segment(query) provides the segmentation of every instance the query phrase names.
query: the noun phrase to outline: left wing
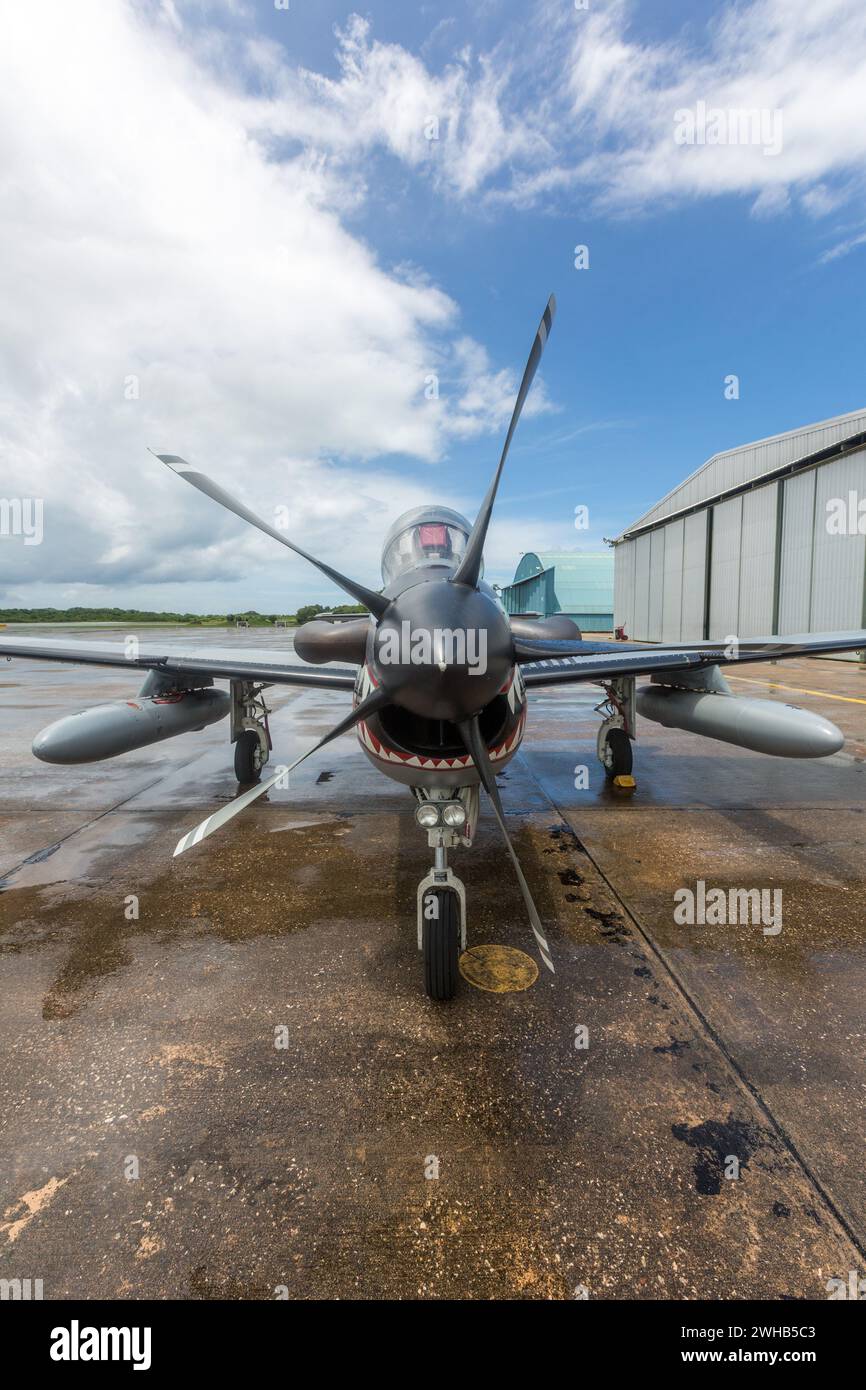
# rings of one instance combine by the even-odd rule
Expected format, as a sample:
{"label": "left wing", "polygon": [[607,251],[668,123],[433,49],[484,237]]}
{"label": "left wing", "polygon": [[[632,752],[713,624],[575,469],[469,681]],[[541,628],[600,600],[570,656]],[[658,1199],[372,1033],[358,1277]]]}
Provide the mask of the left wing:
{"label": "left wing", "polygon": [[146,646],[134,640],[127,644],[112,642],[88,642],[71,639],[0,638],[0,657],[21,658],[142,670],[153,670],[187,679],[200,675],[204,678],[239,679],[266,683],[352,691],[355,684],[356,672],[346,668],[316,668],[287,663],[279,651],[268,649],[192,646],[188,648],[163,646]]}
{"label": "left wing", "polygon": [[527,687],[602,680],[620,675],[651,675],[658,672],[710,665],[723,666],[747,662],[772,661],[847,651],[866,650],[866,629],[825,634],[776,635],[726,643],[703,642],[678,644],[674,646],[641,646],[619,642],[517,640],[514,647]]}

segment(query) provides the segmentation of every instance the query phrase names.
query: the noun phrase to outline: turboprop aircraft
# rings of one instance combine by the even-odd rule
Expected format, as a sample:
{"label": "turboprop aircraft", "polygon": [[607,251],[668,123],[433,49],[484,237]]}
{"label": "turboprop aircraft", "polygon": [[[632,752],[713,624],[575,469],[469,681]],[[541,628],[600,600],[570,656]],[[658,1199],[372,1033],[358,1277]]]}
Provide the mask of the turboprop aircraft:
{"label": "turboprop aircraft", "polygon": [[[384,540],[381,590],[370,590],[303,550],[204,474],[175,454],[156,456],[181,479],[312,564],[366,609],[368,614],[338,623],[315,619],[298,629],[293,650],[307,665],[285,662],[278,651],[207,647],[174,650],[141,644],[1,638],[0,655],[136,668],[148,673],[136,699],[100,706],[62,718],[37,735],[32,752],[49,763],[80,763],[111,757],[229,717],[238,782],[252,785],[181,838],[174,855],[194,849],[331,740],[353,729],[374,768],[412,790],[417,824],[426,832],[435,861],[417,891],[417,929],[428,996],[438,1000],[451,999],[457,986],[459,950],[466,945],[466,891],[448,863],[448,850],[472,844],[479,816],[479,786],[485,790],[515,873],[541,960],[553,972],[551,949],[504,820],[496,776],[516,754],[525,732],[528,694],[539,688],[589,681],[604,688],[597,753],[609,779],[630,779],[637,716],[765,753],[804,758],[831,755],[843,745],[839,729],[819,715],[776,702],[735,697],[721,672],[725,665],[866,648],[866,631],[650,646],[584,640],[571,619],[509,616],[483,575],[482,554],[508,450],[554,321],[555,303],[551,296],[534,339],[496,470],[473,525],[447,506],[422,507],[399,517]],[[351,692],[353,708],[311,748],[267,780],[260,779],[272,747],[263,692],[276,684]],[[214,689],[214,680],[228,680],[229,691]],[[649,677],[649,684],[636,691],[638,676]]]}

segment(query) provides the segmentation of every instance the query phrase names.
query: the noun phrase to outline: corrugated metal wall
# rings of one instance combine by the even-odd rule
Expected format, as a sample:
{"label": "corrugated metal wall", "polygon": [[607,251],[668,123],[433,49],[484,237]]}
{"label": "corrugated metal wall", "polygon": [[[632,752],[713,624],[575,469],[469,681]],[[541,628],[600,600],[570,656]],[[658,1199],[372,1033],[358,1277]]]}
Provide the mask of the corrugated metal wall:
{"label": "corrugated metal wall", "polygon": [[815,527],[814,507],[817,469],[813,469],[787,480],[783,489],[779,608],[779,626],[781,632],[798,633],[808,631],[810,618],[812,553]]}
{"label": "corrugated metal wall", "polygon": [[684,518],[683,578],[682,589],[682,619],[679,640],[688,641],[702,640],[705,622],[708,516],[705,510]]}
{"label": "corrugated metal wall", "polygon": [[736,634],[739,616],[740,566],[740,546],[742,523],[742,498],[738,497],[712,508],[712,541],[710,555],[710,633],[721,638]]}
{"label": "corrugated metal wall", "polygon": [[[658,526],[615,547],[615,620],[636,640],[673,642],[763,635],[857,629],[866,625],[866,536],[856,533],[857,513],[853,512],[855,534],[840,535],[829,532],[827,505],[832,499],[866,499],[866,449],[807,469]],[[767,441],[762,457],[793,451],[795,443],[785,436],[784,447],[776,441]],[[737,485],[736,469],[724,485]]]}
{"label": "corrugated metal wall", "polygon": [[660,529],[650,533],[650,567],[649,590],[648,631],[651,640],[658,641],[662,639],[665,540],[665,529]]}
{"label": "corrugated metal wall", "polygon": [[866,498],[866,453],[837,460],[817,470],[815,504],[815,516],[824,524],[816,525],[813,554],[810,630],[842,630],[860,625],[860,619],[853,620],[853,614],[863,615],[864,607],[864,555],[866,551],[866,536],[829,534],[826,526],[828,501],[835,499],[846,501],[853,492],[854,500]]}
{"label": "corrugated metal wall", "polygon": [[[632,610],[633,629],[646,633],[649,641],[649,586],[651,539],[650,533],[635,539],[634,596]],[[615,626],[619,622],[615,614]]]}
{"label": "corrugated metal wall", "polygon": [[777,482],[742,495],[742,525],[741,538],[738,624],[734,630],[743,639],[772,633],[774,621],[775,572],[777,548],[777,511],[780,493]]}
{"label": "corrugated metal wall", "polygon": [[635,562],[636,546],[630,545],[616,547],[615,556],[614,607],[617,616],[616,621],[624,625],[628,634],[632,631],[634,624]]}
{"label": "corrugated metal wall", "polygon": [[684,523],[681,519],[670,524],[664,528],[664,592],[663,599],[661,641],[674,642],[681,640],[683,573],[683,541]]}

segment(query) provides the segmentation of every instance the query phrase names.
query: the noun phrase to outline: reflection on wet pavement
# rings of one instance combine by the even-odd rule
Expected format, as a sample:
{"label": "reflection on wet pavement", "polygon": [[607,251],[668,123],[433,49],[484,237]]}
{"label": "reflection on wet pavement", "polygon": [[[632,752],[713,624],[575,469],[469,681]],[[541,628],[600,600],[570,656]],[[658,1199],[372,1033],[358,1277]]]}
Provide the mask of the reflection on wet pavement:
{"label": "reflection on wet pavement", "polygon": [[[176,838],[235,792],[226,727],[218,726],[98,766],[47,768],[28,752],[34,733],[61,713],[131,693],[126,673],[14,662],[1,685],[0,1020],[5,1061],[0,1086],[0,1275],[40,1272],[47,1296],[271,1298],[280,1285],[293,1297],[571,1298],[581,1285],[594,1297],[823,1297],[826,1280],[863,1265],[866,1236],[863,887],[866,709],[855,703],[798,697],[842,726],[849,740],[843,754],[805,768],[641,723],[636,753],[637,795],[625,802],[610,794],[594,758],[597,690],[547,693],[534,700],[524,752],[501,781],[508,818],[558,965],[522,991],[463,988],[449,1006],[424,999],[414,931],[414,889],[430,865],[407,791],[377,776],[352,738],[341,739],[192,854],[172,860]],[[474,849],[453,856],[469,897],[469,944],[533,953],[531,934],[495,829],[485,816]],[[716,886],[781,886],[785,928],[773,939],[756,927],[677,926],[672,894],[700,878]],[[348,701],[342,694],[273,692],[275,757],[285,761],[316,739]],[[784,668],[790,685],[859,698],[866,681],[850,664],[792,662]],[[254,630],[212,639],[266,644]],[[575,766],[589,767],[589,787],[575,788]],[[749,678],[772,680],[779,668],[753,668]]]}

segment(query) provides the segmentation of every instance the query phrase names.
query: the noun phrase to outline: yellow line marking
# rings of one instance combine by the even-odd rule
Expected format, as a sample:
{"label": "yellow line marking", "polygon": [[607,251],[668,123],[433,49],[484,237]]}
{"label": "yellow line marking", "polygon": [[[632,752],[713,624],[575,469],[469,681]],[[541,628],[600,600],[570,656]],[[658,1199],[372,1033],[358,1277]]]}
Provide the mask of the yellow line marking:
{"label": "yellow line marking", "polygon": [[866,704],[866,698],[846,697],[823,691],[789,686],[776,681],[764,681],[732,675],[726,671],[728,678],[748,683],[786,690],[808,695],[851,703]]}

